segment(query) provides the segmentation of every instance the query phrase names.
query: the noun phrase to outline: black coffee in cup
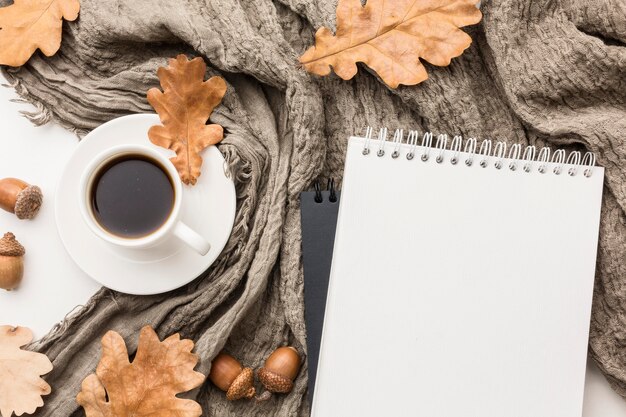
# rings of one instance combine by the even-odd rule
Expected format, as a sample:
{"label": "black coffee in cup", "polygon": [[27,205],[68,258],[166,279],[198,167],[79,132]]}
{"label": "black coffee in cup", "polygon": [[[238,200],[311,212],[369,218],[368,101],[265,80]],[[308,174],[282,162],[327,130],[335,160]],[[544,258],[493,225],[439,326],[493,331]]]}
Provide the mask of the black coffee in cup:
{"label": "black coffee in cup", "polygon": [[89,194],[93,216],[103,229],[117,236],[127,238],[138,238],[146,236],[156,231],[167,221],[173,210],[175,199],[175,194],[172,180],[165,169],[157,161],[143,155],[135,155],[131,154],[117,157],[106,163],[96,172]]}

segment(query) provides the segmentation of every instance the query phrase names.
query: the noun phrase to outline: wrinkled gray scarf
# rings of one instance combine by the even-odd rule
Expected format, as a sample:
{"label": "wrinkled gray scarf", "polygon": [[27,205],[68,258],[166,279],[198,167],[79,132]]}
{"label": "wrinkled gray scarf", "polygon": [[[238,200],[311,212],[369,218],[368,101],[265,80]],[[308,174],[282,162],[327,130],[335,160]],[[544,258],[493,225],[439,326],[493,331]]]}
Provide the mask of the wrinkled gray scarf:
{"label": "wrinkled gray scarf", "polygon": [[[211,359],[224,347],[248,366],[259,367],[273,349],[287,342],[305,351],[298,195],[318,176],[341,178],[346,138],[367,125],[411,128],[540,145],[546,144],[592,150],[607,171],[590,344],[591,354],[619,394],[626,396],[626,164],[626,4],[621,0],[504,0],[483,3],[484,22],[468,30],[475,43],[446,69],[427,66],[431,79],[417,86],[389,90],[373,74],[364,69],[351,81],[310,76],[297,66],[297,58],[313,41],[314,30],[323,25],[334,27],[336,0],[183,0],[175,1],[135,0],[83,1],[79,21],[65,25],[62,49],[51,59],[37,54],[21,69],[3,69],[17,91],[41,110],[28,116],[37,124],[53,120],[82,134],[106,121],[125,114],[152,111],[145,98],[147,89],[158,85],[155,69],[179,53],[204,56],[211,74],[221,74],[229,83],[227,95],[211,120],[224,126],[226,134],[220,148],[237,176],[238,212],[233,233],[222,255],[206,275],[178,291],[151,297],[128,296],[104,289],[34,347],[52,358],[55,369],[47,378],[54,390],[37,416],[67,416],[82,413],[74,400],[83,378],[94,370],[100,354],[100,338],[109,328],[120,332],[133,351],[140,327],[151,323],[162,338],[176,332],[196,341],[196,351],[201,357],[200,372],[208,373]],[[305,365],[292,393],[259,405],[246,402],[230,403],[209,382],[191,394],[209,416],[307,416]]]}

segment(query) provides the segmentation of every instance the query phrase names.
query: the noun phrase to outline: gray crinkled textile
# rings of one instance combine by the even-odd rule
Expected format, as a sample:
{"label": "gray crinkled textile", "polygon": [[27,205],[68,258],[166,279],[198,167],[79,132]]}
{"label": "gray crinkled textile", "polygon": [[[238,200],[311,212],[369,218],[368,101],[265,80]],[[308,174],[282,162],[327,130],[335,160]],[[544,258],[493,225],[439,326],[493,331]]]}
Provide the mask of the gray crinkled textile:
{"label": "gray crinkled textile", "polygon": [[[225,127],[225,139],[219,146],[233,170],[238,196],[238,210],[233,233],[224,251],[206,275],[183,288],[163,295],[138,297],[102,289],[89,302],[32,347],[50,356],[55,370],[46,377],[54,390],[36,415],[57,417],[83,414],[75,401],[82,379],[94,370],[101,352],[100,338],[109,328],[120,332],[133,352],[141,326],[152,324],[162,338],[176,332],[195,341],[201,360],[198,370],[208,374],[211,359],[224,347],[248,366],[259,367],[274,348],[288,343],[305,352],[298,196],[317,176],[341,178],[347,137],[369,125],[408,128],[528,144],[594,151],[607,171],[590,339],[590,353],[618,393],[626,397],[626,161],[626,6],[622,0],[483,1],[484,21],[465,30],[475,39],[471,47],[447,68],[426,65],[431,78],[420,85],[390,90],[365,68],[351,81],[311,76],[297,66],[297,58],[312,43],[315,30],[324,24],[334,29],[336,0],[190,0],[168,1],[136,0],[83,1],[79,21],[65,24],[62,48],[52,59],[37,53],[23,68],[2,70],[21,96],[38,107],[38,113],[26,115],[39,125],[51,120],[82,134],[117,116],[152,111],[146,100],[147,89],[157,86],[156,69],[180,53],[204,57],[209,66],[208,75],[220,74],[229,82],[227,95],[210,120]],[[185,396],[197,399],[208,416],[308,416],[305,365],[292,393],[261,404],[245,402],[230,403],[209,383]]]}

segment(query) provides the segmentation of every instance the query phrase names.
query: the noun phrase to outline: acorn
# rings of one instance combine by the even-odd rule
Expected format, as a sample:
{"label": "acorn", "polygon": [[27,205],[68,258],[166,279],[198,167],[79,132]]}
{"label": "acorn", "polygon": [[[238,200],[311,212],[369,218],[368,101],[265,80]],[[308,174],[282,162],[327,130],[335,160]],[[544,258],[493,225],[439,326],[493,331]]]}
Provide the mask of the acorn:
{"label": "acorn", "polygon": [[269,356],[264,365],[258,372],[259,379],[267,391],[256,399],[262,401],[269,399],[272,393],[289,393],[293,388],[293,382],[300,370],[301,364],[301,358],[298,352],[294,347],[286,346],[277,349]]}
{"label": "acorn", "polygon": [[20,219],[31,219],[35,217],[39,210],[42,203],[43,195],[41,190],[38,186],[34,186],[15,178],[5,178],[0,180],[0,208],[15,214]]}
{"label": "acorn", "polygon": [[244,398],[253,398],[256,393],[254,386],[254,371],[250,368],[243,368],[240,362],[230,355],[223,352],[216,356],[212,363],[211,370],[209,374],[209,379],[221,390],[226,392],[226,396],[229,401],[233,401]]}
{"label": "acorn", "polygon": [[5,233],[2,239],[0,239],[0,288],[10,291],[18,286],[22,280],[24,268],[23,263],[23,257],[25,253],[24,247],[17,241],[12,233]]}

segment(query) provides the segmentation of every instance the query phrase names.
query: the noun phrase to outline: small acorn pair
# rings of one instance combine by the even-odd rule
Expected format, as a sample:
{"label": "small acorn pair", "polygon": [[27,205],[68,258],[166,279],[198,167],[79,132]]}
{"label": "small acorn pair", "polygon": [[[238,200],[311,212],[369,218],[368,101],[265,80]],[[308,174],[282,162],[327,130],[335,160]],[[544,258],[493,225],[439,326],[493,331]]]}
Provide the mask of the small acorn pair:
{"label": "small acorn pair", "polygon": [[[286,345],[277,349],[269,356],[264,365],[257,373],[259,379],[267,391],[256,397],[256,401],[267,401],[273,393],[289,393],[293,387],[293,382],[299,372],[301,365],[301,359],[296,349]],[[244,398],[248,399],[255,398],[256,390],[254,386],[254,371],[250,368],[244,368],[238,360],[224,352],[222,352],[213,360],[209,378],[218,388],[225,392],[228,400],[233,401]]]}
{"label": "small acorn pair", "polygon": [[[14,214],[20,220],[34,218],[39,211],[42,201],[43,196],[40,188],[29,184],[21,180],[14,178],[4,178],[0,180],[0,208]],[[23,258],[25,254],[25,249],[17,240],[13,233],[7,232],[0,239],[0,288],[9,291],[14,290],[21,283],[24,272],[24,265]]]}

